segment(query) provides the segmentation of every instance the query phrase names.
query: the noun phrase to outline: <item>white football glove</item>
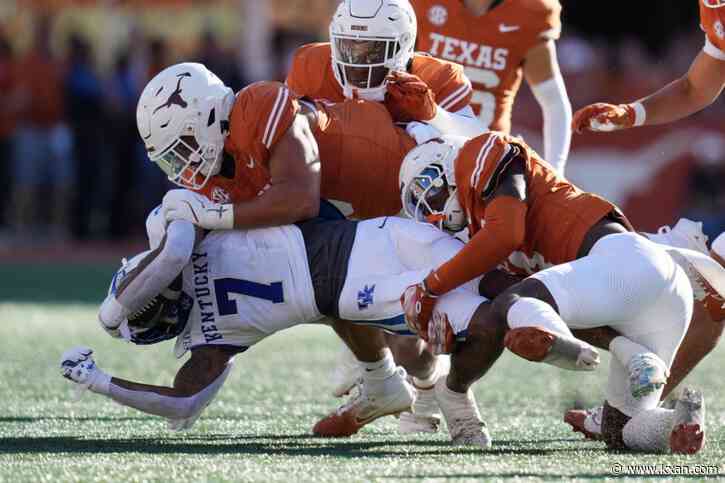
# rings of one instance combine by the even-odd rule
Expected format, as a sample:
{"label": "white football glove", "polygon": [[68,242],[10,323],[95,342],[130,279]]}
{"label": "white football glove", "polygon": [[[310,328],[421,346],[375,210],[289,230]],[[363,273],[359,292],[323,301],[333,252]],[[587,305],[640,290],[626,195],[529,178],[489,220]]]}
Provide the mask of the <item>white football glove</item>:
{"label": "white football glove", "polygon": [[413,137],[418,145],[425,143],[432,139],[438,138],[441,136],[441,132],[428,124],[415,121],[407,124],[406,127],[406,132],[412,137]]}
{"label": "white football glove", "polygon": [[213,202],[202,195],[185,189],[175,189],[167,192],[163,199],[162,208],[165,220],[169,222],[176,220],[186,220],[200,227],[211,230],[222,229],[234,229],[234,215],[233,204],[221,204]]}
{"label": "white football glove", "polygon": [[80,346],[66,351],[61,357],[60,364],[61,374],[66,378],[76,383],[74,398],[77,401],[90,386],[101,383],[105,380],[111,379],[97,367],[92,356],[93,350],[87,347]]}

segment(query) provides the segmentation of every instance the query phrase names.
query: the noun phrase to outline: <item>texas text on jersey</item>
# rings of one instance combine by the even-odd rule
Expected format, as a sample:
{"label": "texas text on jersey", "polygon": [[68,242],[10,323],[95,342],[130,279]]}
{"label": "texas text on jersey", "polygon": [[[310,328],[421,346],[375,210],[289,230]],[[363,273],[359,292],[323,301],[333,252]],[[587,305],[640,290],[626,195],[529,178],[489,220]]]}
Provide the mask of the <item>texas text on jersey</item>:
{"label": "texas text on jersey", "polygon": [[561,7],[558,0],[496,0],[489,11],[478,18],[467,11],[461,0],[417,0],[412,2],[418,18],[418,28],[417,48],[434,56],[464,65],[466,75],[473,84],[474,91],[471,100],[471,105],[482,123],[490,129],[505,132],[510,132],[512,106],[522,80],[522,65],[527,52],[542,41],[559,39],[561,29],[560,13]]}

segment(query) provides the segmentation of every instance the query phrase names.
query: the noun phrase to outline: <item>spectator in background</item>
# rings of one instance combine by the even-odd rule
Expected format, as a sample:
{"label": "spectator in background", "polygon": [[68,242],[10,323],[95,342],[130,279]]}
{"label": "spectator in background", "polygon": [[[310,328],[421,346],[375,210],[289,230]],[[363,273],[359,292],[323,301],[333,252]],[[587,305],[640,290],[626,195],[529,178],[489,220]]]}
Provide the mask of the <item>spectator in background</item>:
{"label": "spectator in background", "polygon": [[90,45],[86,39],[77,34],[72,34],[69,39],[68,50],[68,69],[65,81],[67,115],[74,141],[74,152],[76,163],[76,190],[74,204],[73,233],[79,239],[88,238],[92,232],[92,216],[95,210],[104,205],[102,197],[108,182],[101,177],[110,170],[99,171],[101,166],[110,163],[109,157],[110,153],[104,146],[103,138],[104,134],[103,99],[102,83],[96,71]]}
{"label": "spectator in background", "polygon": [[132,65],[130,50],[124,50],[116,59],[109,83],[108,109],[109,125],[114,127],[112,140],[114,169],[111,190],[110,235],[113,240],[133,234],[143,235],[143,223],[146,212],[139,189],[139,180],[145,158],[145,151],[138,135],[135,113],[141,86]]}
{"label": "spectator in background", "polygon": [[4,32],[0,28],[0,103],[1,107],[0,112],[0,178],[5,184],[5,189],[0,190],[0,212],[0,228],[4,226],[6,214],[4,207],[8,207],[8,200],[9,194],[12,190],[12,182],[10,166],[13,155],[13,139],[16,122],[17,109],[15,60],[11,46]]}
{"label": "spectator in background", "polygon": [[[72,156],[72,137],[64,119],[63,78],[63,69],[51,52],[50,43],[51,21],[47,16],[36,21],[32,48],[19,63],[17,72],[19,112],[15,154],[13,165],[14,185],[12,193],[12,224],[16,235],[23,241],[44,239],[43,233],[37,233],[41,227],[41,208],[49,212],[50,229],[45,235],[55,239],[67,237],[69,204],[73,190],[75,174]],[[48,190],[41,193],[41,187]]]}
{"label": "spectator in background", "polygon": [[170,65],[168,46],[163,38],[154,38],[149,41],[148,54],[147,79],[144,80],[144,83],[151,79],[165,68]]}
{"label": "spectator in background", "polygon": [[239,63],[235,54],[220,46],[216,37],[211,31],[207,31],[202,34],[200,41],[199,50],[196,56],[198,62],[204,64],[208,69],[216,74],[225,84],[236,92],[243,87],[244,81],[240,72]]}

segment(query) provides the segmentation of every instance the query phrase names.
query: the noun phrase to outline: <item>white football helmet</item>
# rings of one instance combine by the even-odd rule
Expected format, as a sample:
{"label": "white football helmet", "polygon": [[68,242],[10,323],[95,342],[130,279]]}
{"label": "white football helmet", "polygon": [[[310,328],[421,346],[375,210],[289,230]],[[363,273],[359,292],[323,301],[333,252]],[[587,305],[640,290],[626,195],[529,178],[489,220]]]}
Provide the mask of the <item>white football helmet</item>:
{"label": "white football helmet", "polygon": [[353,98],[354,94],[363,99],[375,101],[384,101],[386,77],[390,71],[406,71],[409,62],[413,55],[417,29],[417,23],[414,11],[408,0],[344,0],[337,8],[330,25],[330,39],[332,54],[333,71],[336,79],[342,87],[346,98]]}
{"label": "white football helmet", "polygon": [[224,148],[224,142],[229,130],[229,115],[235,99],[233,91],[224,85],[220,79],[203,65],[196,63],[180,63],[164,69],[149,82],[141,94],[137,108],[137,126],[151,161],[155,162],[167,175],[170,181],[185,188],[201,189],[210,177],[218,173]]}
{"label": "white football helmet", "polygon": [[467,219],[458,199],[455,175],[455,160],[461,147],[465,144],[467,138],[459,136],[444,136],[429,141],[414,148],[405,157],[402,163],[399,175],[402,205],[403,209],[407,216],[419,222],[431,223],[446,231],[457,233],[466,227]]}
{"label": "white football helmet", "polygon": [[725,0],[703,0],[703,3],[705,7],[712,8],[718,8],[724,6],[725,6]]}

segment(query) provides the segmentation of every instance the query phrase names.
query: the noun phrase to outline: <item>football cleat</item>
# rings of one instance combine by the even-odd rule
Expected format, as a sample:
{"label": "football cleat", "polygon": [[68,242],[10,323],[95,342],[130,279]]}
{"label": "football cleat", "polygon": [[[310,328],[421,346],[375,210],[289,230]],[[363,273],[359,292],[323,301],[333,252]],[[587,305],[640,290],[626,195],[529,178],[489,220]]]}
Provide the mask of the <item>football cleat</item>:
{"label": "football cleat", "polygon": [[435,393],[435,386],[424,388],[416,387],[417,395],[412,408],[412,412],[404,412],[400,415],[399,424],[399,432],[403,434],[422,433],[436,433],[439,428],[441,420],[441,415]]}
{"label": "football cleat", "polygon": [[571,426],[573,431],[582,433],[586,439],[597,440],[602,440],[602,415],[603,407],[599,406],[591,409],[571,409],[567,411],[564,416],[564,421]]}
{"label": "football cleat", "polygon": [[74,394],[74,400],[79,400],[84,393],[97,378],[101,374],[98,369],[92,356],[93,350],[87,347],[77,347],[72,349],[65,351],[61,357],[60,365],[61,373],[64,377],[76,383]]}
{"label": "football cleat", "polygon": [[706,255],[709,255],[709,250],[707,246],[708,238],[703,231],[703,223],[690,220],[686,218],[680,218],[674,227],[664,226],[659,228],[657,233],[661,238],[655,238],[652,240],[679,248],[684,248],[701,252]]}
{"label": "football cleat", "polygon": [[667,381],[669,375],[669,371],[665,363],[655,353],[640,353],[633,356],[627,365],[629,376],[630,392],[635,399],[639,399],[664,387]]}
{"label": "football cleat", "polygon": [[600,361],[598,351],[587,343],[573,337],[555,333],[541,327],[522,327],[509,330],[504,339],[505,346],[512,352],[527,360],[535,362],[544,362],[564,369],[582,371],[591,371],[596,369]]}
{"label": "football cleat", "polygon": [[471,389],[465,394],[457,393],[448,389],[445,378],[440,378],[435,387],[435,393],[437,401],[445,419],[453,446],[471,446],[483,449],[489,449],[492,445],[490,436],[485,423],[482,419]]}
{"label": "football cleat", "polygon": [[352,389],[358,384],[361,383],[363,367],[349,348],[344,343],[342,348],[338,355],[337,361],[331,374],[333,388],[332,393],[334,397],[342,397],[349,394]]}
{"label": "football cleat", "polygon": [[684,388],[681,398],[677,400],[674,411],[675,413],[674,422],[670,438],[670,447],[672,452],[678,454],[694,454],[701,450],[705,443],[705,403],[704,398],[701,392],[690,388]]}
{"label": "football cleat", "polygon": [[412,385],[407,382],[405,370],[399,367],[391,376],[373,385],[365,383],[359,385],[357,394],[331,414],[316,423],[313,429],[314,436],[329,437],[347,437],[356,433],[364,426],[383,416],[400,414],[405,411],[410,411],[415,398],[416,392]]}

